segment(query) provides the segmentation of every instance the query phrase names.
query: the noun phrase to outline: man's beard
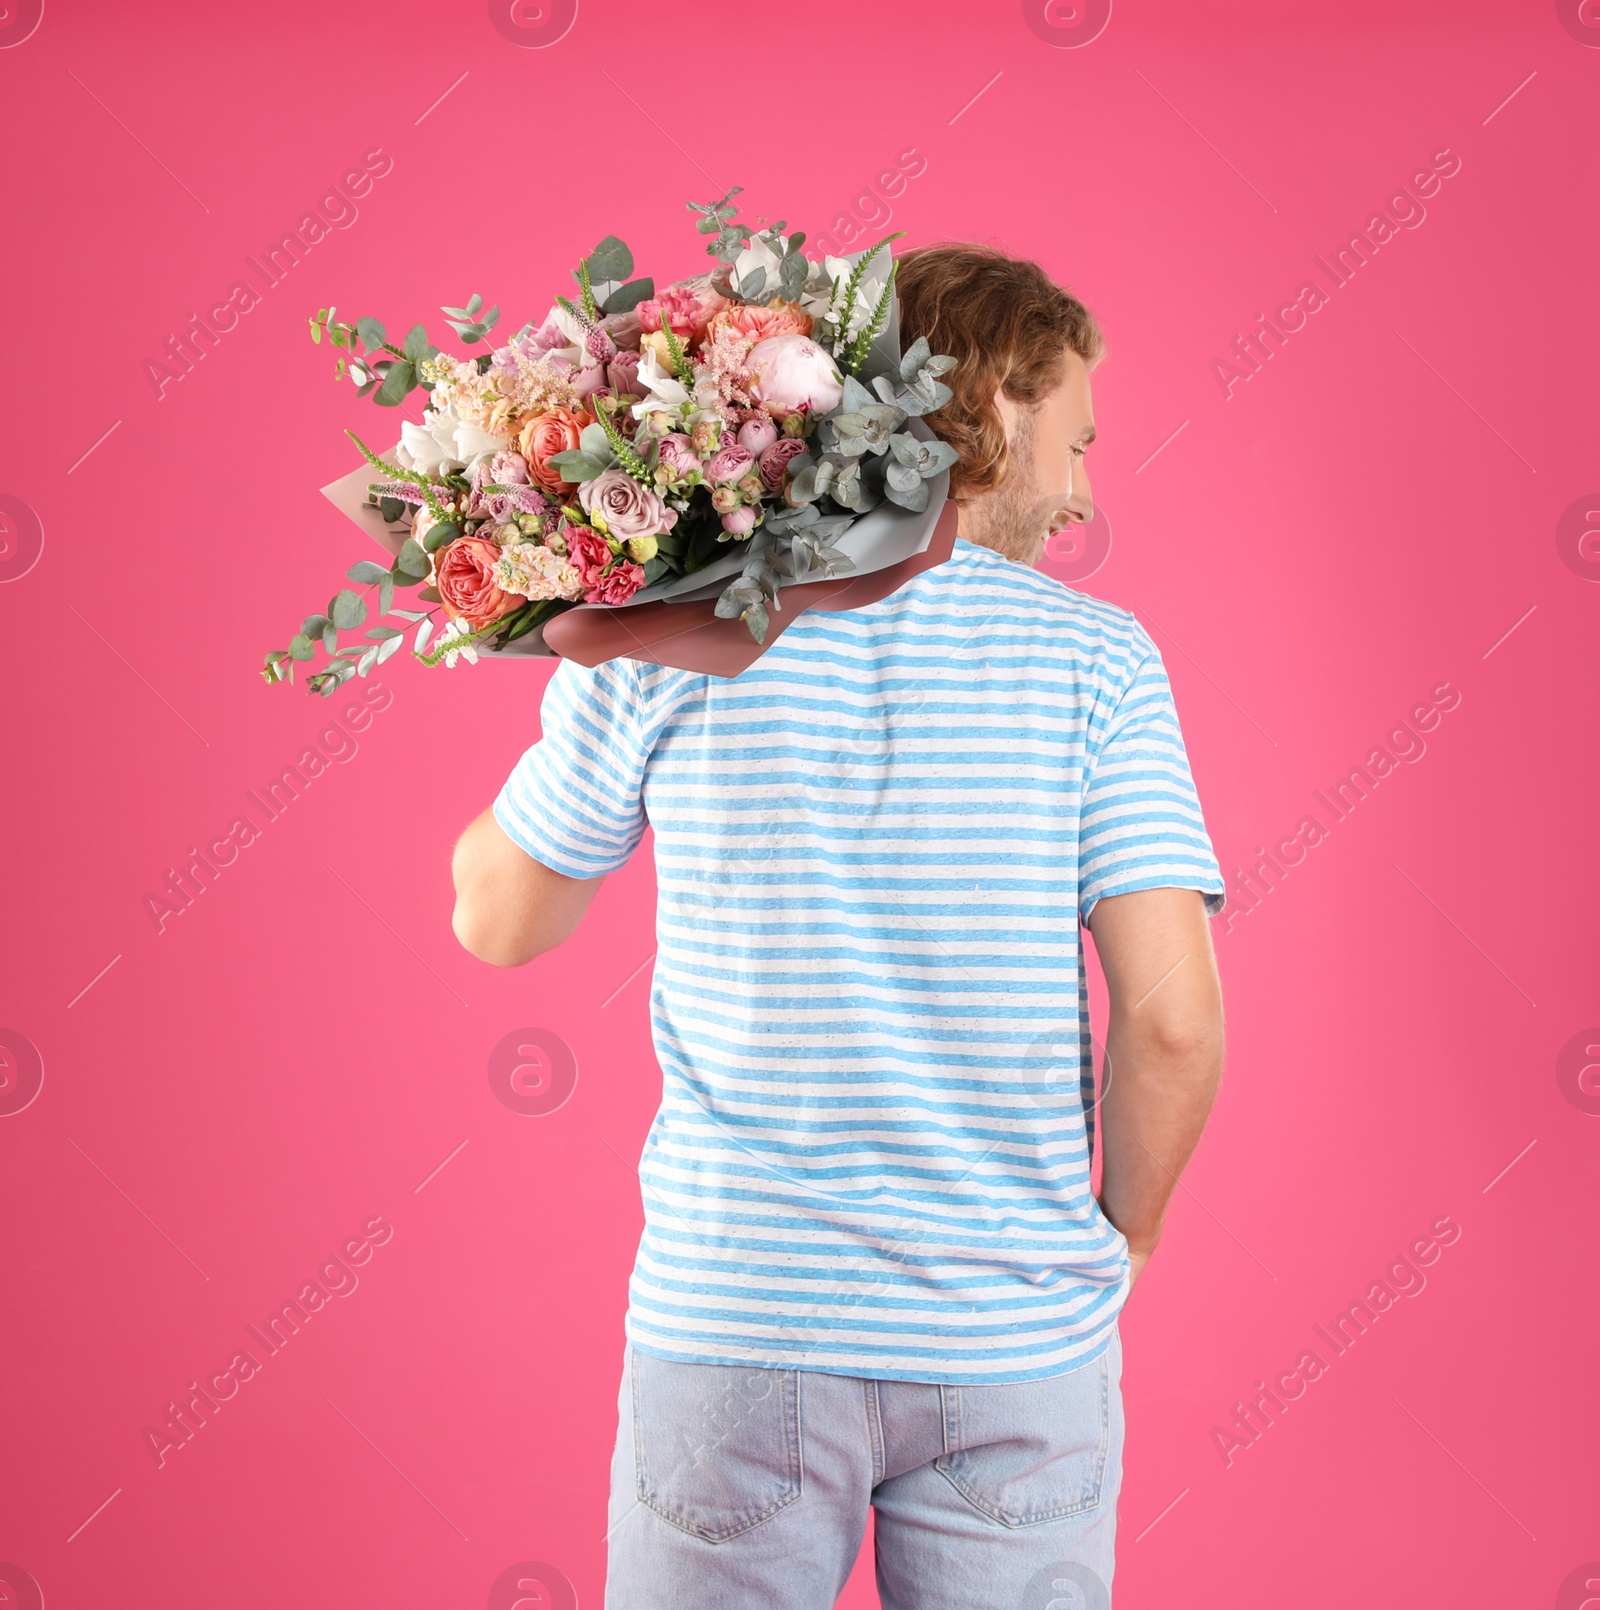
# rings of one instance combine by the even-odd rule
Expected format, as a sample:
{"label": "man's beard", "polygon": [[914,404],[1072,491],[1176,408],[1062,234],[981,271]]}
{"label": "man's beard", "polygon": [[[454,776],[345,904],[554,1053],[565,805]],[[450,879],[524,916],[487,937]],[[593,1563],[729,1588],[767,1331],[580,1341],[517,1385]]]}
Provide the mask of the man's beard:
{"label": "man's beard", "polygon": [[1018,420],[1016,434],[1008,453],[1008,468],[999,486],[972,509],[965,535],[975,543],[991,548],[1011,560],[1032,567],[1039,561],[1049,534],[1048,525],[1060,500],[1042,494],[1034,469],[1034,431],[1031,413],[1024,411]]}

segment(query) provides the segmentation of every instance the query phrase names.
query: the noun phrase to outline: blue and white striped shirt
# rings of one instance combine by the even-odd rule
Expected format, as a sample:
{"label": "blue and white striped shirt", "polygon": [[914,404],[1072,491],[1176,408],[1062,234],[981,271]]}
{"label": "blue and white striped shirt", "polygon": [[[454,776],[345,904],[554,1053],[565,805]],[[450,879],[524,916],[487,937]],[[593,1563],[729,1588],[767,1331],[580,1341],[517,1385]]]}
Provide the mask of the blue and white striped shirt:
{"label": "blue and white striped shirt", "polygon": [[527,853],[570,877],[591,877],[621,868],[651,825],[660,893],[651,1021],[665,1089],[640,1165],[646,1225],[631,1284],[627,1334],[634,1347],[672,1359],[823,1371],[956,1385],[1050,1377],[1092,1360],[1106,1345],[1126,1291],[1126,1245],[1091,1195],[1089,1112],[1079,1086],[1091,1043],[1079,922],[1099,898],[1163,885],[1201,889],[1219,910],[1224,890],[1195,793],[1167,678],[1154,643],[1131,616],[962,539],[951,557],[876,604],[841,613],[807,612],[746,672],[727,680],[625,660],[559,667],[543,700],[543,739],[525,754],[495,804],[497,820]]}

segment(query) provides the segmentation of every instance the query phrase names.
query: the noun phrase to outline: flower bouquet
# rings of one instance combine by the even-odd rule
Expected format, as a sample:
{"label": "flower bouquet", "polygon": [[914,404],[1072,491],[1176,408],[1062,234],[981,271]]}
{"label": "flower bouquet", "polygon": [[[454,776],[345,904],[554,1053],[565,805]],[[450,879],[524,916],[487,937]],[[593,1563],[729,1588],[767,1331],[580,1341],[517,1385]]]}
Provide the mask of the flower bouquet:
{"label": "flower bouquet", "polygon": [[[891,236],[851,258],[807,259],[782,221],[755,229],[736,221],[735,189],[715,203],[691,205],[716,268],[658,291],[619,239],[609,235],[574,270],[574,291],[496,350],[463,358],[440,351],[420,323],[396,346],[376,319],[344,323],[328,308],[311,319],[311,335],[341,350],[336,371],[381,406],[397,407],[417,387],[428,393],[420,424],[402,422],[399,444],[384,457],[351,433],[366,465],[325,490],[353,516],[371,521],[392,562],[359,561],[327,610],[307,617],[286,648],[266,655],[266,681],[292,680],[294,664],[328,655],[308,686],[324,696],[391,656],[414,625],[413,653],[431,666],[496,653],[581,652],[582,632],[554,628],[564,613],[657,607],[655,639],[680,627],[671,605],[686,624],[739,623],[745,664],[770,640],[781,588],[799,587],[837,608],[884,594],[893,575],[929,547],[955,455],[920,419],[951,399],[939,377],[955,364],[920,340],[900,354]],[[477,296],[442,312],[464,347],[487,341],[500,315]],[[851,592],[843,573],[885,572],[883,587]],[[633,630],[598,641],[636,644],[641,658],[664,659]],[[396,608],[396,593],[415,588],[417,609]],[[340,635],[366,627],[360,642],[340,647]],[[378,622],[367,627],[374,589]]]}

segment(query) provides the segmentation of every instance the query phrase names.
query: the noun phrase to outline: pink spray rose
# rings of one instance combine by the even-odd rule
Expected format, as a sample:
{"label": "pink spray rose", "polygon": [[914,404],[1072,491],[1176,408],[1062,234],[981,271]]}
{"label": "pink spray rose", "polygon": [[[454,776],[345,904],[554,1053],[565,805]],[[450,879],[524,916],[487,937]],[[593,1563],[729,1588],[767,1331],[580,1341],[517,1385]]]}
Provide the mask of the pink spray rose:
{"label": "pink spray rose", "polygon": [[749,534],[754,528],[756,521],[756,509],[748,505],[744,505],[730,511],[722,516],[721,523],[725,531],[736,537]]}
{"label": "pink spray rose", "polygon": [[677,511],[668,507],[655,491],[643,486],[614,465],[580,487],[579,498],[585,513],[600,514],[613,537],[621,543],[633,538],[670,531],[677,521]]}
{"label": "pink spray rose", "polygon": [[808,336],[792,333],[762,339],[751,349],[748,362],[757,375],[753,391],[772,414],[782,418],[805,411],[817,417],[833,410],[843,398],[842,380],[831,356]]}
{"label": "pink spray rose", "polygon": [[740,428],[737,437],[739,444],[758,457],[777,440],[779,434],[776,426],[768,419],[759,416],[746,421]]}
{"label": "pink spray rose", "polygon": [[736,483],[749,473],[755,461],[754,454],[745,446],[735,444],[720,448],[711,458],[705,466],[706,479],[714,484]]}
{"label": "pink spray rose", "polygon": [[759,471],[764,487],[769,491],[776,492],[781,488],[791,459],[806,451],[807,443],[801,438],[783,437],[773,442],[761,452],[758,462]]}
{"label": "pink spray rose", "polygon": [[661,437],[658,449],[658,463],[667,466],[680,478],[701,467],[700,461],[688,436],[680,432],[673,432]]}

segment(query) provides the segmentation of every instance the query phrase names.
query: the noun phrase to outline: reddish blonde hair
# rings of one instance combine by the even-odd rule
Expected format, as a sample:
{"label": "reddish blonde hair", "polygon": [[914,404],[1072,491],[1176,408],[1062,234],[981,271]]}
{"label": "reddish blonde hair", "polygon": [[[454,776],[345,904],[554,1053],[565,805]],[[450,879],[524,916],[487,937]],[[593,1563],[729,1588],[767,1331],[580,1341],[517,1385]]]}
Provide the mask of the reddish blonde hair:
{"label": "reddish blonde hair", "polygon": [[1061,380],[1063,355],[1070,349],[1092,365],[1104,354],[1104,336],[1090,312],[1035,264],[981,245],[958,243],[916,249],[900,257],[896,281],[902,349],[925,336],[933,352],[953,355],[959,362],[943,379],[955,394],[949,404],[926,418],[931,428],[960,455],[951,471],[952,495],[961,501],[995,489],[1005,476],[1008,459],[1005,428],[994,399],[997,391],[1027,408],[1039,405]]}

